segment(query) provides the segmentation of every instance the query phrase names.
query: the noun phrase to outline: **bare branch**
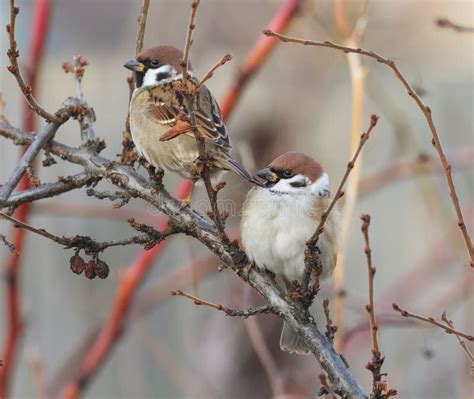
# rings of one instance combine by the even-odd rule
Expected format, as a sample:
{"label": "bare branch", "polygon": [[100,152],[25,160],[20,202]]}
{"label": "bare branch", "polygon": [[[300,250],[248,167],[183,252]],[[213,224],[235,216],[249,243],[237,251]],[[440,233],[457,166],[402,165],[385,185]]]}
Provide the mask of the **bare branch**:
{"label": "bare branch", "polygon": [[186,38],[185,46],[183,52],[183,59],[181,65],[183,69],[182,76],[183,83],[186,84],[188,77],[189,57],[190,49],[192,45],[193,39],[192,40],[193,31],[195,27],[195,20],[198,7],[200,3],[200,0],[194,0],[191,6],[191,10],[188,27]]}
{"label": "bare branch", "polygon": [[[443,171],[442,167],[434,156],[425,154],[421,154],[414,159],[396,161],[380,170],[373,173],[362,179],[360,182],[359,190],[362,195],[375,191],[385,186],[405,178],[415,177],[424,174],[434,173]],[[462,148],[458,150],[448,152],[447,156],[452,166],[457,169],[474,167],[474,148]]]}
{"label": "bare branch", "polygon": [[442,322],[438,321],[432,317],[427,317],[420,315],[412,313],[406,310],[401,308],[395,303],[393,303],[392,306],[395,311],[399,312],[402,316],[419,320],[433,325],[442,328],[445,332],[449,334],[453,334],[470,341],[474,341],[474,336],[459,331],[452,327],[447,324],[443,324]]}
{"label": "bare branch", "polygon": [[80,55],[75,55],[72,62],[64,62],[62,66],[63,70],[67,73],[73,73],[76,86],[76,94],[78,102],[78,112],[76,113],[76,117],[79,122],[81,134],[81,139],[83,144],[86,144],[95,140],[96,135],[93,126],[96,120],[96,117],[93,109],[85,102],[82,90],[82,80],[85,72],[85,68],[88,64],[88,61]]}
{"label": "bare branch", "polygon": [[330,314],[329,304],[329,300],[330,299],[326,298],[323,301],[323,311],[325,316],[326,322],[326,331],[325,335],[328,340],[332,343],[334,342],[334,338],[335,334],[337,331],[337,326],[334,325],[331,319]]}
{"label": "bare branch", "polygon": [[41,199],[53,197],[78,188],[92,184],[97,182],[97,178],[92,177],[85,173],[80,173],[75,175],[66,177],[60,177],[58,182],[52,183],[46,183],[28,190],[18,192],[14,193],[10,196],[9,200],[5,202],[4,207],[15,208],[22,204],[36,201]]}
{"label": "bare branch", "polygon": [[452,168],[446,157],[439,138],[438,133],[433,121],[431,109],[424,103],[405,77],[398,68],[393,60],[388,59],[374,52],[360,48],[354,48],[336,44],[329,41],[314,41],[294,38],[276,33],[269,30],[264,30],[264,35],[275,37],[284,42],[290,42],[304,45],[324,47],[339,50],[345,53],[354,53],[363,55],[374,59],[390,68],[398,79],[407,90],[408,94],[416,103],[422,112],[429,126],[432,136],[432,144],[438,153],[442,165],[446,176],[452,202],[458,221],[458,225],[462,234],[470,260],[471,267],[474,267],[474,248],[465,224],[457,193],[452,176]]}
{"label": "bare branch", "polygon": [[438,27],[443,28],[448,28],[453,30],[457,32],[466,33],[474,33],[474,27],[468,26],[464,26],[453,22],[446,18],[438,18],[435,22]]}
{"label": "bare branch", "polygon": [[365,245],[364,251],[367,259],[369,296],[369,304],[366,305],[366,310],[368,314],[371,336],[372,348],[371,346],[372,357],[371,361],[365,366],[371,372],[373,377],[372,392],[371,398],[378,399],[385,399],[396,395],[397,391],[393,389],[389,389],[387,381],[382,381],[383,373],[381,373],[381,368],[384,362],[384,357],[382,357],[379,347],[377,335],[378,330],[378,326],[375,315],[374,288],[374,278],[376,270],[372,262],[372,254],[369,237],[370,215],[366,214],[361,216],[361,220],[363,221],[361,229],[364,237]]}
{"label": "bare branch", "polygon": [[[180,230],[175,227],[170,228],[163,232],[159,232],[148,226],[147,227],[145,234],[124,239],[98,242],[87,236],[76,235],[68,237],[55,235],[43,229],[39,229],[12,217],[0,211],[0,217],[13,223],[14,227],[22,228],[48,239],[54,242],[65,246],[65,248],[76,248],[76,256],[79,250],[84,250],[85,254],[93,256],[97,260],[98,254],[106,249],[110,247],[131,245],[132,244],[138,244],[143,245],[148,249],[159,243],[164,239],[172,234],[176,234]],[[139,231],[145,231],[144,225],[135,225],[133,220],[129,223]]]}
{"label": "bare branch", "polygon": [[222,66],[229,61],[232,60],[232,56],[230,54],[226,54],[209,70],[199,82],[196,87],[195,90],[197,91],[203,86],[206,81],[213,77],[215,70]]}
{"label": "bare branch", "polygon": [[11,253],[17,257],[19,257],[19,255],[14,244],[9,241],[8,240],[3,234],[0,234],[0,239],[10,251]]}
{"label": "bare branch", "polygon": [[[466,344],[461,338],[458,334],[456,337],[460,345],[471,363],[471,368],[473,368],[474,366],[474,355],[470,350]],[[442,320],[450,327],[455,329],[454,324],[452,320],[448,319],[447,314],[443,311],[442,318]]]}
{"label": "bare branch", "polygon": [[138,28],[136,40],[136,49],[135,53],[138,55],[142,50],[143,48],[144,38],[148,13],[150,2],[150,0],[143,0],[143,2],[140,14],[138,18]]}
{"label": "bare branch", "polygon": [[30,167],[33,161],[39,152],[55,134],[58,129],[67,119],[72,113],[75,104],[65,102],[60,111],[58,111],[57,115],[62,115],[58,122],[53,122],[46,124],[42,132],[35,136],[35,138],[14,169],[5,183],[0,189],[0,210],[5,204],[11,194],[18,184],[21,178],[26,172],[27,168]]}
{"label": "bare branch", "polygon": [[378,120],[378,116],[372,114],[370,124],[367,132],[362,134],[360,138],[359,144],[351,160],[348,164],[344,175],[327,209],[323,213],[320,221],[313,235],[307,243],[307,249],[305,255],[305,259],[306,267],[300,290],[303,293],[307,292],[312,273],[313,270],[317,267],[319,260],[319,256],[317,248],[317,244],[319,237],[324,230],[324,225],[331,212],[334,208],[337,202],[344,194],[343,189],[346,182],[364,145],[368,140],[373,129],[376,125]]}
{"label": "bare branch", "polygon": [[192,300],[194,304],[200,306],[200,305],[205,306],[221,311],[225,313],[229,316],[235,316],[247,318],[259,314],[265,314],[274,313],[277,311],[270,306],[266,305],[258,307],[243,310],[233,309],[223,305],[214,303],[207,301],[185,292],[181,290],[170,291],[172,296],[181,296]]}
{"label": "bare branch", "polygon": [[7,53],[10,63],[8,70],[14,75],[27,103],[32,110],[47,121],[59,125],[64,122],[63,115],[54,115],[49,113],[43,109],[33,96],[31,87],[26,84],[21,74],[18,63],[19,54],[15,37],[15,30],[16,18],[19,13],[19,7],[15,7],[15,0],[10,0],[10,23],[6,26],[9,38],[9,48]]}

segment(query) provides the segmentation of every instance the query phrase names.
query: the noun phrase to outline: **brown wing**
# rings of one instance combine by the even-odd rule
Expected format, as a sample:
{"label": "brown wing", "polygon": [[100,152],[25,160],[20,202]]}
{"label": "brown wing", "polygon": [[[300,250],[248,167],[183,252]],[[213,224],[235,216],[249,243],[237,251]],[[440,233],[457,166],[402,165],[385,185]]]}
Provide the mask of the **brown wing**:
{"label": "brown wing", "polygon": [[[207,88],[203,86],[200,91],[195,114],[199,132],[206,140],[228,151],[231,149],[231,145],[225,124],[224,124],[219,107],[213,96]],[[171,128],[175,127],[181,107],[184,105],[181,96],[174,95],[175,90],[164,90],[160,86],[154,89],[150,90],[149,94],[153,100],[148,102],[146,112],[146,116],[158,124],[168,126]],[[194,133],[186,133],[185,134],[191,135]],[[189,111],[185,108],[185,112]]]}
{"label": "brown wing", "polygon": [[217,145],[228,150],[231,150],[231,145],[227,130],[223,120],[219,106],[213,96],[207,88],[208,87],[203,86],[200,91],[198,105],[195,113],[196,117],[196,121],[202,131],[206,137]]}

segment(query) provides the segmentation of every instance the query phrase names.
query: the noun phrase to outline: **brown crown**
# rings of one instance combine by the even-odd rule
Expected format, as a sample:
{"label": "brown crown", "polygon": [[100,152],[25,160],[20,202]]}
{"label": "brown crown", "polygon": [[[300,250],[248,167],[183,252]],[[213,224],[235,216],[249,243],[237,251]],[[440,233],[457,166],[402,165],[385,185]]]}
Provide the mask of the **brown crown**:
{"label": "brown crown", "polygon": [[[182,72],[182,68],[181,63],[183,59],[183,55],[182,51],[173,46],[165,45],[160,45],[149,48],[141,52],[137,57],[138,62],[146,63],[152,60],[158,60],[162,64],[166,64],[170,65],[174,68],[180,73]],[[187,69],[192,70],[191,62]]]}
{"label": "brown crown", "polygon": [[295,175],[298,174],[304,175],[310,179],[312,183],[322,176],[324,170],[320,164],[312,158],[302,153],[296,152],[287,152],[274,159],[270,164],[270,168],[276,171],[291,170]]}

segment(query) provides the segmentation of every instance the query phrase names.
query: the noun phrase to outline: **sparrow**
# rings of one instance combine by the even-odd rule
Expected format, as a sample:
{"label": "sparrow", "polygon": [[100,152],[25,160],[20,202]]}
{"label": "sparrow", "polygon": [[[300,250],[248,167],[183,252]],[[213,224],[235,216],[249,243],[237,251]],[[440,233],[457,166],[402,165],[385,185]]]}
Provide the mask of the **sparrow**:
{"label": "sparrow", "polygon": [[[134,72],[135,85],[130,104],[130,126],[132,139],[138,152],[148,163],[156,168],[175,172],[185,179],[191,179],[194,183],[199,180],[196,165],[199,153],[193,131],[187,119],[189,112],[182,95],[183,85],[183,53],[173,46],[159,45],[145,50],[124,65],[128,69]],[[230,154],[232,147],[226,127],[223,121],[220,109],[213,95],[206,86],[202,86],[197,94],[195,116],[198,133],[204,140],[206,152],[211,157],[210,175],[213,182],[219,181],[222,171],[231,170],[248,181],[258,184],[257,180],[245,168],[232,158]],[[192,73],[192,66],[188,65],[189,81],[195,85],[199,82]],[[187,201],[191,201],[192,191]]]}
{"label": "sparrow", "polygon": [[[328,175],[317,161],[302,153],[296,152],[287,152],[273,160],[267,167],[256,173],[265,181],[264,187],[254,187],[248,192],[243,206],[241,224],[241,237],[243,247],[250,261],[261,270],[267,270],[282,278],[289,293],[295,290],[293,281],[301,282],[305,269],[305,257],[306,243],[315,232],[323,214],[330,202],[330,192]],[[339,218],[337,209],[333,209],[325,223],[323,232],[318,239],[322,269],[321,280],[331,275],[336,263],[339,228]],[[310,351],[290,327],[284,324],[280,340],[280,348],[285,351],[298,354],[306,354]]]}

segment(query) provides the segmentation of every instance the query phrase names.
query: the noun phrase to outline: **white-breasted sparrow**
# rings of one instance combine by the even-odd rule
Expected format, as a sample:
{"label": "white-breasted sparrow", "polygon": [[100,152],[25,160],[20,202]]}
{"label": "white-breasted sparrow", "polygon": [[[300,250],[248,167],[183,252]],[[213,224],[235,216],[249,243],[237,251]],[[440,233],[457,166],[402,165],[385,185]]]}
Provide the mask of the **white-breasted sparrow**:
{"label": "white-breasted sparrow", "polygon": [[[161,45],[147,49],[123,66],[135,72],[135,85],[130,105],[130,124],[132,139],[139,154],[150,164],[161,169],[176,172],[182,177],[196,182],[199,178],[196,172],[196,161],[199,155],[195,137],[185,116],[189,114],[182,94],[182,66],[183,52],[172,46]],[[202,86],[197,95],[195,114],[198,132],[204,139],[207,154],[212,158],[210,172],[213,181],[219,180],[222,170],[231,170],[250,182],[259,183],[245,168],[232,158],[230,154],[232,147],[218,104],[206,86]],[[191,83],[197,84],[197,80],[192,74],[192,69],[189,64],[190,78]]]}
{"label": "white-breasted sparrow", "polygon": [[[306,243],[314,234],[324,212],[330,203],[329,180],[321,165],[309,156],[296,152],[288,152],[274,159],[267,168],[261,170],[256,174],[266,181],[265,186],[252,188],[248,193],[243,206],[241,225],[242,244],[249,258],[258,268],[268,270],[283,278],[288,290],[292,289],[294,280],[301,282],[305,269],[305,257]],[[331,275],[336,263],[339,222],[338,212],[335,208],[330,214],[325,224],[323,233],[319,236],[318,245],[322,269],[321,279]],[[293,330],[284,324],[280,344],[281,349],[290,353],[305,354],[309,351]]]}

